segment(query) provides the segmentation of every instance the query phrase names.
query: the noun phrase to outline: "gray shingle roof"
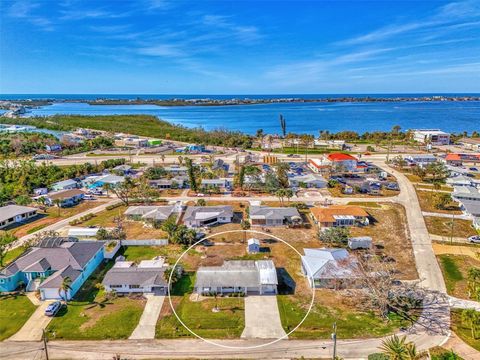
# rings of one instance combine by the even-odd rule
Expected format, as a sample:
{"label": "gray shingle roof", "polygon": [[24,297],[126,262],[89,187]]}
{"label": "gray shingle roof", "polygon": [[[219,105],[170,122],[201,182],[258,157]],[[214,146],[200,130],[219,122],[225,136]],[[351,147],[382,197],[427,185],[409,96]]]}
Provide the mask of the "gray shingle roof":
{"label": "gray shingle roof", "polygon": [[22,206],[16,205],[8,205],[6,206],[0,207],[0,222],[1,222],[13,217],[35,211],[37,211],[37,209],[33,207]]}
{"label": "gray shingle roof", "polygon": [[185,221],[202,219],[203,220],[208,218],[219,217],[233,217],[233,207],[228,205],[223,206],[204,206],[206,207],[198,206],[189,206],[186,210],[184,216]]}
{"label": "gray shingle roof", "polygon": [[56,272],[41,283],[39,287],[40,289],[51,288],[59,288],[62,284],[64,279],[68,277],[73,282],[81,275],[81,271],[76,269],[69,265],[62,269]]}
{"label": "gray shingle roof", "polygon": [[113,268],[107,272],[102,282],[105,286],[118,285],[139,285],[143,287],[148,286],[167,286],[168,284],[164,277],[165,267],[157,268],[146,268],[134,266],[126,268]]}
{"label": "gray shingle roof", "polygon": [[279,219],[290,218],[296,216],[301,217],[297,209],[293,207],[279,207],[257,206],[250,206],[250,218],[255,219]]}

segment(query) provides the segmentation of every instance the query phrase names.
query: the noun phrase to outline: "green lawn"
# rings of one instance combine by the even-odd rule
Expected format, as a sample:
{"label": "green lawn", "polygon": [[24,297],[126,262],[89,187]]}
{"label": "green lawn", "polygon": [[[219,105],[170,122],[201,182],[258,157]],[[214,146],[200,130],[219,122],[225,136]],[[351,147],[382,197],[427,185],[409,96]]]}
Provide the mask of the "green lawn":
{"label": "green lawn", "polygon": [[173,286],[171,290],[171,295],[174,296],[183,296],[188,293],[189,294],[193,293],[193,289],[195,281],[195,274],[196,273],[192,272],[191,273],[187,273],[182,276]]}
{"label": "green lawn", "polygon": [[382,207],[379,203],[375,202],[359,201],[352,201],[354,202],[349,202],[348,205],[352,205],[366,207],[376,208],[380,208]]}
{"label": "green lawn", "polygon": [[28,298],[24,295],[6,295],[4,296],[0,296],[0,341],[10,337],[18,331],[33,313],[36,308]]}
{"label": "green lawn", "polygon": [[[373,313],[357,312],[348,311],[340,308],[324,307],[318,304],[314,304],[312,310],[302,325],[288,337],[295,339],[325,339],[330,338],[333,323],[337,322],[337,333],[339,338],[347,339],[385,336],[396,331],[399,327],[411,325],[409,321],[400,319],[398,317],[392,316],[389,321],[385,321]],[[282,325],[287,333],[297,326],[306,314],[308,306],[303,306],[296,300],[290,296],[286,295],[279,295],[277,298]]]}
{"label": "green lawn", "polygon": [[105,265],[101,266],[86,282],[76,295],[73,301],[69,302],[67,307],[62,310],[51,322],[47,328],[48,333],[50,338],[59,339],[77,340],[90,339],[125,339],[129,337],[138,323],[144,308],[144,300],[121,297],[113,299],[107,299],[104,292],[98,289],[95,285],[100,282],[105,274],[111,267],[113,263],[113,261]]}
{"label": "green lawn", "polygon": [[451,310],[451,327],[454,332],[466,343],[475,349],[480,351],[480,331],[477,324],[476,338],[472,337],[471,329],[467,325],[462,323],[461,318],[461,314],[462,310]]}
{"label": "green lawn", "polygon": [[[245,326],[244,317],[244,298],[217,298],[219,309],[221,310],[217,313],[211,311],[215,304],[215,299],[211,298],[197,302],[191,302],[188,294],[180,298],[175,299],[178,304],[176,307],[176,312],[182,320],[192,331],[196,332],[199,336],[207,338],[239,338]],[[167,315],[162,317],[157,323],[156,334],[156,338],[173,338],[194,336],[179,323],[174,314],[170,311]]]}
{"label": "green lawn", "polygon": [[439,261],[445,281],[448,293],[456,297],[468,299],[468,269],[475,267],[480,267],[480,262],[466,255],[458,255],[444,254],[438,256]]}
{"label": "green lawn", "polygon": [[7,252],[5,257],[3,260],[3,265],[5,266],[7,265],[19,256],[24,252],[24,249],[22,247],[18,247],[14,249]]}

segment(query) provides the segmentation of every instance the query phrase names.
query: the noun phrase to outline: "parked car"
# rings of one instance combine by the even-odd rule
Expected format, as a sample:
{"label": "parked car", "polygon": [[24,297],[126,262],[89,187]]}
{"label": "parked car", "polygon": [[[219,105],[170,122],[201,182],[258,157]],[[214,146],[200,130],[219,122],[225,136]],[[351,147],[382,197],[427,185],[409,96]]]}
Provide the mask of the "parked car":
{"label": "parked car", "polygon": [[474,167],[470,167],[469,170],[474,171],[479,171],[478,168]]}
{"label": "parked car", "polygon": [[469,242],[474,243],[480,244],[480,235],[476,235],[474,236],[470,236],[468,239]]}
{"label": "parked car", "polygon": [[52,317],[56,315],[61,308],[62,307],[62,303],[60,301],[56,301],[48,305],[48,306],[45,311],[45,315],[48,316]]}

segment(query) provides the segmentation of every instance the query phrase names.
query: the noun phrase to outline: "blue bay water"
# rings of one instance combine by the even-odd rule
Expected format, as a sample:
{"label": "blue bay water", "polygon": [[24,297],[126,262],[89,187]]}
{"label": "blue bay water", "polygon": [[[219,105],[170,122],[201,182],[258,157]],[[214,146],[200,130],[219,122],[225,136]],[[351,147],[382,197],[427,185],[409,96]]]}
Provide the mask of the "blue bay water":
{"label": "blue bay water", "polygon": [[202,127],[208,130],[222,128],[242,131],[253,135],[260,127],[267,133],[280,133],[279,117],[280,113],[287,119],[287,132],[318,134],[319,130],[327,130],[331,132],[350,130],[359,132],[388,131],[395,125],[400,125],[403,130],[418,128],[439,128],[447,132],[480,131],[480,102],[458,102],[444,101],[442,102],[403,102],[347,103],[343,102],[333,103],[295,103],[219,106],[189,106],[165,107],[150,105],[89,105],[85,103],[57,103],[32,110],[29,115],[47,116],[57,114],[97,115],[126,114],[146,114],[156,116],[163,120],[189,127]]}

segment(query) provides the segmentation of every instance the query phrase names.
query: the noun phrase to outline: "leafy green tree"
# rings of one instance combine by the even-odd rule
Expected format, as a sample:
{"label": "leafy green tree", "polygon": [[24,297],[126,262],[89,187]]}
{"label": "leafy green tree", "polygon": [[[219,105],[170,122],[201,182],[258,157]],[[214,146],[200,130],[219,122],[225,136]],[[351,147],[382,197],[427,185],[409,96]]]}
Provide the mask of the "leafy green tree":
{"label": "leafy green tree", "polygon": [[473,340],[477,338],[477,332],[480,331],[480,312],[479,312],[474,309],[463,309],[461,315],[461,320],[464,325],[470,328],[471,332],[471,336]]}
{"label": "leafy green tree", "polygon": [[477,301],[480,301],[480,269],[475,267],[473,267],[468,270],[467,281],[468,279],[468,293],[469,297]]}
{"label": "leafy green tree", "polygon": [[433,196],[434,204],[435,208],[440,209],[445,209],[447,205],[451,202],[451,196],[449,193],[435,192]]}
{"label": "leafy green tree", "polygon": [[170,280],[170,274],[171,276],[171,283],[172,287],[174,285],[180,280],[181,276],[181,275],[176,267],[171,266],[166,269],[165,270],[163,276],[164,276],[164,280],[168,283]]}
{"label": "leafy green tree", "polygon": [[288,163],[283,162],[279,162],[274,165],[276,170],[276,176],[278,180],[279,186],[283,188],[289,188],[288,172],[290,169]]}
{"label": "leafy green tree", "polygon": [[144,174],[145,177],[150,180],[157,180],[167,176],[167,172],[163,167],[159,166],[154,166],[156,167],[151,167],[147,168]]}
{"label": "leafy green tree", "polygon": [[176,220],[177,220],[175,216],[171,216],[166,220],[165,220],[161,226],[161,229],[167,233],[168,240],[171,241],[174,237],[176,229],[177,231],[177,227]]}
{"label": "leafy green tree", "polygon": [[105,187],[107,191],[111,191],[114,194],[127,206],[130,204],[131,199],[135,192],[137,184],[131,177],[125,177],[124,181],[113,186],[109,184],[106,184]]}
{"label": "leafy green tree", "polygon": [[196,205],[199,206],[206,206],[206,201],[203,199],[199,199],[196,201]]}
{"label": "leafy green tree", "polygon": [[338,246],[347,244],[350,235],[348,227],[332,227],[326,229],[320,230],[318,234],[319,240],[326,243],[338,245]]}
{"label": "leafy green tree", "polygon": [[196,171],[195,167],[193,164],[192,160],[189,158],[187,158],[186,161],[187,171],[189,179],[190,187],[194,192],[197,192],[198,188],[197,182]]}

